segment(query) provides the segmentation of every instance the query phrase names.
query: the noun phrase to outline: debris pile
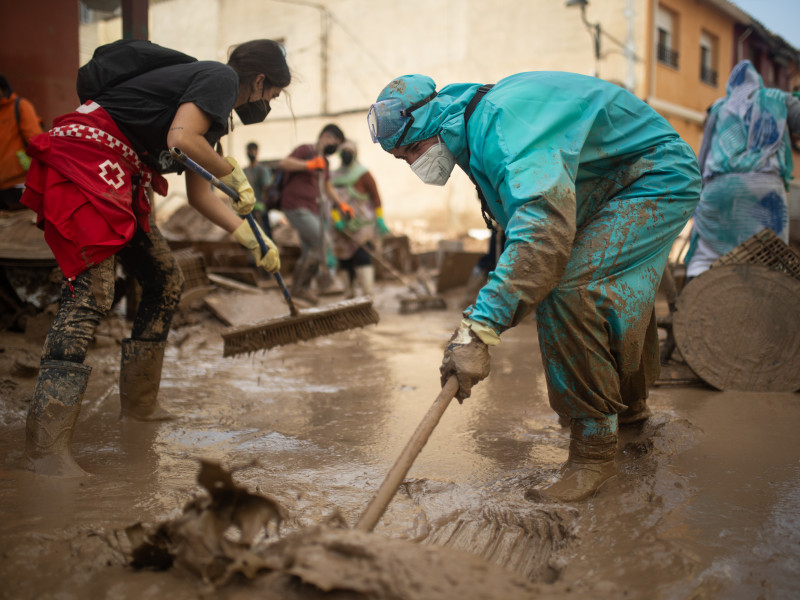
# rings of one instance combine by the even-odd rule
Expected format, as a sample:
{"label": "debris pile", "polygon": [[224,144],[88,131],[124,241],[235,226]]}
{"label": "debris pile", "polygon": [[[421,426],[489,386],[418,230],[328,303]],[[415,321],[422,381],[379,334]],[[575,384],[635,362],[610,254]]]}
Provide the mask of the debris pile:
{"label": "debris pile", "polygon": [[200,579],[202,583],[215,589],[248,581],[282,597],[302,598],[345,597],[422,599],[431,600],[457,597],[463,599],[552,597],[564,591],[559,585],[536,585],[523,577],[465,552],[434,546],[422,546],[406,540],[384,538],[378,535],[348,529],[336,512],[323,524],[298,530],[279,538],[281,525],[288,515],[276,500],[266,495],[254,494],[236,485],[230,473],[215,462],[202,461],[197,481],[209,494],[189,501],[179,517],[152,527],[140,523],[125,529],[131,548],[123,550],[131,566],[137,569],[166,570],[175,567]]}
{"label": "debris pile", "polygon": [[163,571],[175,565],[197,575],[204,583],[217,586],[225,584],[233,574],[240,573],[249,578],[254,577],[260,569],[272,567],[252,551],[261,534],[267,540],[272,525],[274,535],[278,536],[281,523],[285,517],[285,511],[275,500],[265,495],[253,494],[235,484],[230,473],[217,463],[202,460],[197,481],[209,494],[189,501],[178,518],[151,527],[138,523],[125,529],[131,545],[130,564],[135,568],[149,568]]}

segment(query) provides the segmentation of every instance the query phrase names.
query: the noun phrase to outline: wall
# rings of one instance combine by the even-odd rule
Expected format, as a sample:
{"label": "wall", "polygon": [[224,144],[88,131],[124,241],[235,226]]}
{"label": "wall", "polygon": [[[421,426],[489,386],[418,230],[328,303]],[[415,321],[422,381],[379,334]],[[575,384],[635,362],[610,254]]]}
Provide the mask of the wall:
{"label": "wall", "polygon": [[78,39],[79,13],[77,0],[37,0],[33,2],[13,2],[4,0],[0,5],[0,73],[5,75],[16,92],[32,101],[48,128],[55,116],[74,110],[78,103],[75,86],[78,63]]}
{"label": "wall", "polygon": [[[706,110],[715,100],[725,94],[725,83],[730,71],[730,57],[733,51],[733,35],[734,21],[720,10],[708,4],[694,0],[661,0],[654,2],[654,6],[661,5],[673,12],[677,18],[677,43],[672,49],[679,51],[678,67],[674,68],[657,60],[651,54],[654,81],[651,104],[667,118],[676,130],[697,152],[702,141],[702,129]],[[717,38],[717,55],[715,65],[718,74],[716,85],[712,85],[700,79],[700,40],[703,30]],[[655,52],[657,42],[654,38],[651,53]]]}
{"label": "wall", "polygon": [[[694,0],[665,0],[659,3],[669,8],[679,15],[679,65],[677,70],[656,60],[656,95],[665,100],[676,103],[693,110],[704,112],[711,103],[725,93],[725,82],[730,72],[730,57],[733,51],[733,20],[714,7]],[[715,67],[718,73],[717,85],[712,85],[701,80],[700,75],[700,39],[703,29],[718,39],[718,53]]]}
{"label": "wall", "polygon": [[[591,0],[585,11],[587,22],[601,25],[601,58],[596,62],[592,38],[577,7],[566,7],[566,0],[493,0],[406,0],[402,2],[367,0],[319,0],[315,3],[289,0],[151,0],[149,19],[150,40],[202,58],[225,61],[230,47],[248,39],[265,37],[284,41],[294,80],[286,95],[276,102],[266,123],[244,127],[239,123],[223,141],[227,151],[243,162],[248,141],[258,141],[263,159],[277,159],[289,153],[297,144],[313,142],[324,123],[335,122],[357,143],[362,162],[373,171],[384,199],[386,219],[408,230],[461,232],[469,228],[483,228],[474,187],[458,168],[445,187],[424,186],[411,171],[371,142],[364,120],[369,106],[383,87],[396,76],[411,73],[429,74],[440,86],[459,81],[493,82],[507,75],[526,70],[559,70],[593,74],[622,85],[631,85],[638,96],[647,99],[697,151],[700,145],[705,108],[723,93],[729,69],[725,61],[733,52],[733,20],[703,0],[662,0],[682,17],[679,47],[681,68],[677,71],[654,61],[653,10],[659,0]],[[122,25],[119,19],[81,27],[79,65],[87,61],[96,46],[120,38]],[[709,86],[699,80],[699,41],[702,28],[718,37],[718,86]],[[180,201],[184,192],[181,178],[170,177],[172,198]],[[633,70],[623,47],[627,42],[632,19]]]}
{"label": "wall", "polygon": [[[326,12],[302,2],[271,0],[164,0],[150,5],[149,39],[204,59],[226,60],[228,48],[238,42],[260,37],[284,40],[294,77],[286,99],[275,102],[267,123],[245,127],[238,125],[224,140],[227,152],[244,161],[246,142],[258,141],[263,159],[285,157],[297,144],[315,141],[324,123],[335,122],[358,144],[361,161],[373,171],[384,199],[387,219],[420,232],[425,229],[457,231],[484,227],[473,185],[458,169],[443,189],[423,185],[410,170],[370,142],[365,119],[368,108],[382,88],[394,77],[409,73],[423,73],[432,76],[439,86],[458,81],[493,82],[507,75],[526,70],[565,70],[591,75],[596,68],[601,77],[623,84],[631,78],[628,61],[618,41],[625,43],[628,33],[628,7],[634,7],[634,48],[639,56],[632,75],[637,92],[642,95],[645,83],[643,0],[598,0],[587,7],[586,16],[590,23],[600,22],[605,33],[601,43],[602,58],[596,64],[592,39],[577,8],[565,6],[565,0],[514,1],[510,0],[407,0],[403,3],[368,0],[321,0]],[[119,20],[81,27],[81,64],[89,59],[94,46],[118,39],[122,28]],[[171,193],[177,197],[183,193],[180,179],[173,176]]]}

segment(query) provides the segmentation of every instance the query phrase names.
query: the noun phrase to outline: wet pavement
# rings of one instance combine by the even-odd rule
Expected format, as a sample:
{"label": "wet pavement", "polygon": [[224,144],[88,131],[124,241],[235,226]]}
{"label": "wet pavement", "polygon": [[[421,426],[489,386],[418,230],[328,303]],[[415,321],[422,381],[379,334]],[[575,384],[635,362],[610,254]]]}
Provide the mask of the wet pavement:
{"label": "wet pavement", "polygon": [[[210,318],[171,331],[164,367],[161,401],[178,419],[165,423],[120,422],[117,387],[119,348],[113,343],[91,350],[87,363],[95,367],[72,444],[76,461],[94,476],[84,480],[52,480],[16,470],[23,448],[24,416],[20,406],[5,404],[0,445],[0,598],[195,598],[206,593],[183,573],[137,572],[127,567],[112,543],[122,529],[137,522],[152,523],[176,514],[200,489],[196,482],[199,457],[242,468],[234,474],[238,484],[276,497],[289,513],[284,532],[303,530],[337,513],[353,526],[438,393],[442,350],[460,318],[458,309],[398,315],[398,286],[382,284],[376,303],[382,319],[378,325],[238,358],[222,358],[221,326]],[[374,532],[378,536],[464,550],[552,589],[549,598],[790,598],[800,596],[800,445],[796,432],[800,417],[800,394],[721,393],[704,387],[663,386],[651,391],[652,418],[644,425],[622,433],[620,443],[621,475],[604,486],[594,499],[573,505],[537,504],[524,499],[524,490],[551,477],[567,455],[568,434],[549,407],[534,321],[528,320],[506,333],[492,353],[492,373],[461,406],[453,401]],[[3,348],[36,348],[36,339],[3,332]],[[230,584],[215,597],[262,597],[246,586]],[[111,341],[127,332],[116,316],[100,330]],[[15,399],[35,381],[16,379]],[[455,307],[459,295],[447,298]]]}

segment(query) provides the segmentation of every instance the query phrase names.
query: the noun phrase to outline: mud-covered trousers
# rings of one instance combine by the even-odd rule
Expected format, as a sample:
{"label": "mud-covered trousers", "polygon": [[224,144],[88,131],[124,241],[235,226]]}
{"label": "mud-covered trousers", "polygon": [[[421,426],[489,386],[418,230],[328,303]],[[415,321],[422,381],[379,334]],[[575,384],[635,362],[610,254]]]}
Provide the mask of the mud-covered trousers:
{"label": "mud-covered trousers", "polygon": [[139,228],[129,243],[116,254],[83,272],[70,282],[65,280],[61,290],[61,302],[44,343],[42,361],[55,360],[83,363],[98,324],[111,308],[114,298],[117,257],[129,276],[134,277],[141,286],[141,296],[133,323],[131,339],[150,341],[166,341],[173,316],[180,300],[184,283],[182,272],[166,241],[156,226],[151,213],[149,234]]}
{"label": "mud-covered trousers", "polygon": [[316,273],[317,268],[322,262],[323,258],[321,253],[323,244],[322,241],[322,231],[320,217],[309,210],[305,209],[286,210],[284,213],[291,226],[295,229],[299,237],[301,248],[301,255],[298,260],[298,264],[309,265],[308,269]]}
{"label": "mud-covered trousers", "polygon": [[689,220],[699,200],[700,180],[695,157],[684,143],[686,152],[661,146],[651,157],[653,167],[617,193],[583,224],[579,225],[565,273],[557,285],[537,307],[537,324],[551,407],[561,416],[582,419],[619,413],[647,397],[649,388],[660,372],[658,340],[654,312],[655,297],[673,242]]}

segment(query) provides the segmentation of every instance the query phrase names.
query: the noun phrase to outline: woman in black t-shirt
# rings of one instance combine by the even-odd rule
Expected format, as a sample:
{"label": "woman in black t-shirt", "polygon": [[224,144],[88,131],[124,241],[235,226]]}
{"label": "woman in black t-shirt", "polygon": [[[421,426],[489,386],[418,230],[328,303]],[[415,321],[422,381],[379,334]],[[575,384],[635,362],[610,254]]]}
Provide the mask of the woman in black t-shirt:
{"label": "woman in black t-shirt", "polygon": [[142,287],[130,338],[123,340],[120,379],[121,416],[144,420],[161,420],[172,416],[159,407],[157,397],[167,335],[184,286],[181,270],[151,215],[147,187],[165,196],[167,185],[161,173],[180,171],[168,152],[175,146],[240,194],[234,209],[214,193],[206,181],[192,171],[185,174],[189,204],[209,220],[229,232],[254,255],[256,263],[272,273],[280,268],[277,246],[264,235],[270,249],[264,256],[247,222],[240,217],[250,212],[256,199],[244,173],[233,158],[220,156],[213,147],[227,131],[231,111],[235,110],[245,125],[265,120],[270,104],[292,80],[282,47],[272,40],[254,40],[234,47],[227,65],[211,61],[197,61],[150,70],[100,93],[73,112],[55,119],[53,129],[30,140],[29,152],[32,161],[22,202],[33,210],[64,275],[61,303],[44,344],[39,376],[28,414],[23,466],[37,473],[60,476],[85,476],[70,454],[71,437],[91,370],[83,361],[99,321],[110,311],[114,296],[116,256]]}

